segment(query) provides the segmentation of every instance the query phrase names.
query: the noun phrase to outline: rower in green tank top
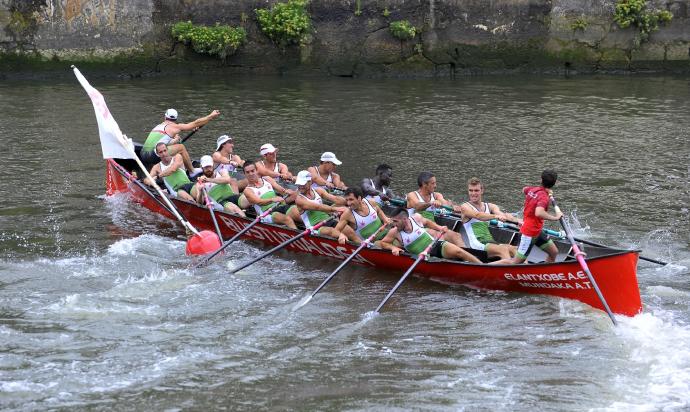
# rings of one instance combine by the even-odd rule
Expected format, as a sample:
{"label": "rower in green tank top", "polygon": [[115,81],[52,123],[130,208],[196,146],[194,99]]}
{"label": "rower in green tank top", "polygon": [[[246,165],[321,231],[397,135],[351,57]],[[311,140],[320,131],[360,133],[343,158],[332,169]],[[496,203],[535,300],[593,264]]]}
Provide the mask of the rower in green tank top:
{"label": "rower in green tank top", "polygon": [[[404,250],[413,255],[419,255],[429,246],[440,232],[446,234],[451,231],[445,226],[441,226],[419,214],[409,215],[407,209],[400,207],[391,212],[390,217],[393,223],[393,227],[380,242],[380,246],[385,249],[391,250],[392,254],[398,256]],[[437,258],[454,259],[477,263],[483,263],[469,252],[448,241],[440,240],[431,248],[429,255]]]}
{"label": "rower in green tank top", "polygon": [[202,187],[206,190],[211,200],[223,207],[225,211],[245,217],[245,213],[240,209],[238,204],[240,195],[237,192],[237,181],[229,176],[228,172],[224,170],[218,171],[214,171],[214,163],[211,156],[201,156],[200,163],[204,174],[197,179],[197,183],[191,191],[191,195],[196,199],[198,203],[205,205],[205,200],[203,194]]}
{"label": "rower in green tank top", "polygon": [[489,257],[497,257],[501,259],[500,263],[508,264],[515,255],[518,247],[506,244],[499,244],[493,237],[489,228],[489,221],[493,219],[506,222],[512,222],[521,225],[522,221],[510,214],[502,212],[498,206],[492,203],[483,202],[484,185],[478,178],[474,177],[468,181],[468,191],[469,201],[461,205],[460,210],[462,214],[462,218],[463,226],[467,234],[469,246],[474,249],[485,251]]}
{"label": "rower in green tank top", "polygon": [[181,154],[186,170],[193,174],[194,170],[190,156],[186,148],[181,142],[180,132],[185,131],[192,131],[206,124],[211,120],[219,116],[220,112],[217,110],[212,111],[209,115],[195,120],[189,123],[177,123],[178,118],[178,114],[176,110],[171,108],[166,111],[164,115],[164,121],[152,129],[144,143],[141,150],[140,155],[142,162],[151,164],[159,160],[156,156],[155,147],[159,142],[165,143],[171,156]]}
{"label": "rower in green tank top", "polygon": [[[345,202],[344,198],[329,193],[325,190],[321,188],[313,188],[312,183],[312,176],[308,171],[303,170],[298,173],[295,182],[297,189],[297,196],[295,200],[295,208],[292,208],[289,212],[290,217],[295,221],[301,220],[306,228],[310,228],[321,222],[330,218],[332,213],[342,213],[346,211]],[[321,226],[317,232],[321,235],[336,238],[341,234],[335,227],[335,221]],[[324,204],[324,200],[329,202],[333,205]]]}
{"label": "rower in green tank top", "polygon": [[[459,206],[455,206],[451,201],[445,199],[443,195],[436,191],[436,178],[432,172],[424,171],[419,173],[417,181],[419,189],[407,194],[407,204],[408,214],[412,216],[417,212],[427,219],[436,223],[435,214],[440,212],[444,206],[452,206],[454,211],[459,211]],[[444,240],[448,241],[459,247],[466,247],[461,237],[458,232],[450,231],[444,235]]]}
{"label": "rower in green tank top", "polygon": [[[390,220],[383,212],[376,202],[363,198],[363,191],[358,187],[349,187],[344,193],[344,198],[347,203],[348,209],[341,215],[336,229],[341,233],[338,239],[340,244],[344,244],[349,240],[357,244],[368,238],[373,234],[383,225],[388,224]],[[376,237],[374,244],[378,246],[378,241],[384,237],[387,232],[385,229]],[[348,229],[354,232],[354,237],[347,232]]]}
{"label": "rower in green tank top", "polygon": [[[178,154],[172,157],[169,153],[167,147],[164,143],[158,143],[155,147],[156,152],[161,161],[152,167],[150,174],[153,179],[161,177],[169,191],[171,191],[181,198],[190,201],[194,201],[194,198],[190,195],[191,190],[194,185],[189,179],[183,166],[182,156]],[[154,184],[146,177],[145,183],[150,185]]]}
{"label": "rower in green tank top", "polygon": [[[256,165],[250,162],[246,162],[242,167],[248,183],[239,201],[240,205],[246,204],[253,207],[257,217],[274,206],[275,207],[270,214],[261,219],[261,223],[284,225],[293,229],[297,228],[293,219],[288,214],[288,210],[292,207],[284,202],[295,196],[295,192],[284,188],[277,183],[271,177],[259,175]],[[277,193],[285,195],[285,199],[278,196]]]}

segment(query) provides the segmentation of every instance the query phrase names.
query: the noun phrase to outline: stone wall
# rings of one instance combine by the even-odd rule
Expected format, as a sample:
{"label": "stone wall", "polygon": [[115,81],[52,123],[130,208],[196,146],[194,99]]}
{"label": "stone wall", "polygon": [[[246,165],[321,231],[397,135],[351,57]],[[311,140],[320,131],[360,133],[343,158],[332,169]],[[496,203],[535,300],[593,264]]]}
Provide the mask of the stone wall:
{"label": "stone wall", "polygon": [[[34,73],[76,62],[98,66],[105,70],[128,76],[162,73],[211,71],[279,73],[286,72],[315,73],[342,76],[448,76],[473,73],[651,70],[660,71],[690,71],[690,0],[652,0],[650,6],[671,11],[674,15],[672,22],[653,34],[648,42],[638,43],[634,28],[621,29],[613,22],[614,0],[312,0],[309,5],[314,31],[305,44],[281,50],[262,34],[256,22],[254,9],[272,4],[273,0],[0,0],[0,69],[4,77],[28,68]],[[249,40],[234,55],[225,61],[200,55],[173,41],[169,33],[172,23],[186,20],[201,24],[219,23],[245,27]],[[400,42],[389,33],[388,23],[406,18],[422,31],[414,40]],[[585,21],[586,28],[574,29],[573,22]]]}

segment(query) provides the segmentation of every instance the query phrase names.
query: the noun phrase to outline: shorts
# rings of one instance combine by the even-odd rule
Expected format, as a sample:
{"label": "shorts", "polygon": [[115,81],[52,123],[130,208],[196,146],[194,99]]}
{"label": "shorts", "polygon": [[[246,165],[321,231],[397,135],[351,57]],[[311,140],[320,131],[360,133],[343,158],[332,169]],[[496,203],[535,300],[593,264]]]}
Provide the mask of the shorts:
{"label": "shorts", "polygon": [[293,206],[291,205],[284,204],[276,207],[270,214],[263,218],[261,220],[262,223],[267,223],[271,224],[274,223],[274,215],[277,213],[287,214],[288,210]]}
{"label": "shorts", "polygon": [[188,183],[183,185],[182,185],[177,188],[176,191],[182,190],[188,193],[189,194],[191,194],[191,190],[194,186],[194,183]]}
{"label": "shorts", "polygon": [[160,160],[160,159],[154,151],[145,151],[147,152],[142,151],[141,153],[140,151],[140,159],[146,166],[149,170],[155,164],[161,161]]}
{"label": "shorts", "polygon": [[228,203],[232,203],[238,206],[239,208],[239,199],[241,195],[239,194],[234,194],[229,196],[223,197],[217,200],[217,203],[222,204],[220,205],[224,206]]}
{"label": "shorts", "polygon": [[483,251],[487,251],[486,250],[489,244],[499,244],[493,238],[487,239],[486,238],[478,239],[476,237],[472,237],[468,236],[468,240],[469,246],[472,249]]}
{"label": "shorts", "polygon": [[543,250],[547,248],[550,244],[553,244],[553,241],[546,236],[542,231],[536,238],[521,234],[521,238],[519,246],[517,251],[516,256],[521,259],[526,259],[530,252],[533,245],[535,245]]}
{"label": "shorts", "polygon": [[429,252],[429,256],[440,258],[444,258],[443,253],[443,248],[446,242],[446,241],[441,240],[436,242]]}

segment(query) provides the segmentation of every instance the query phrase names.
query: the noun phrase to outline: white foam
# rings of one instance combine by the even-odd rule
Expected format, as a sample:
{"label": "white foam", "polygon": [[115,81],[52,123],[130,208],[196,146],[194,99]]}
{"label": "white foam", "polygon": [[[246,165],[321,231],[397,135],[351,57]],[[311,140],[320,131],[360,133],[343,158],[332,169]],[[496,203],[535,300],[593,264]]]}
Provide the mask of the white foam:
{"label": "white foam", "polygon": [[613,329],[628,347],[630,368],[647,373],[627,373],[614,381],[616,391],[623,395],[623,399],[615,402],[603,410],[617,411],[622,410],[630,411],[687,410],[690,406],[690,346],[690,326],[684,324],[675,320],[672,312],[655,309],[654,313],[644,313],[633,318],[619,317],[620,327]]}
{"label": "white foam", "polygon": [[108,251],[108,255],[119,256],[133,256],[138,254],[139,252],[151,249],[166,251],[177,252],[183,242],[172,239],[149,234],[144,234],[134,238],[122,239],[109,246]]}

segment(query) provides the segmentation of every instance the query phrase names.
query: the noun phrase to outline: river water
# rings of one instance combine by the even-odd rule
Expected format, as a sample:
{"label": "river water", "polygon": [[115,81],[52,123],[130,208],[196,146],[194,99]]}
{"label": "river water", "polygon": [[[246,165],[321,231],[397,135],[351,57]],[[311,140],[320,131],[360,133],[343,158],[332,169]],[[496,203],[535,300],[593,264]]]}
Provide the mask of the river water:
{"label": "river water", "polygon": [[486,182],[488,199],[511,211],[521,208],[521,186],[537,183],[541,169],[554,166],[561,174],[555,192],[580,237],[616,246],[641,249],[646,256],[671,262],[663,267],[641,261],[638,274],[645,312],[633,318],[619,317],[620,327],[613,327],[605,314],[576,302],[548,297],[472,290],[414,278],[405,283],[379,317],[367,318],[401,274],[354,267],[345,270],[307,305],[296,312],[291,308],[338,265],[331,260],[286,254],[271,257],[233,276],[225,268],[262,252],[256,245],[237,243],[230,254],[202,271],[188,271],[183,232],[172,222],[130,203],[126,196],[104,197],[104,168],[92,106],[76,81],[0,82],[0,137],[3,143],[0,224],[0,409],[233,409],[367,410],[564,411],[677,411],[690,409],[690,266],[689,193],[690,77],[585,77],[581,78],[489,77],[448,80],[390,80],[196,77],[122,81],[91,78],[125,133],[141,142],[167,107],[175,107],[184,122],[218,108],[223,115],[198,132],[187,145],[195,158],[210,152],[218,135],[230,132],[236,139],[235,151],[245,158],[256,158],[260,144],[270,142],[279,147],[279,156],[294,172],[316,163],[321,151],[334,151],[344,164],[338,169],[347,184],[372,174],[377,163],[385,162],[394,167],[394,188],[402,193],[414,189],[417,172],[431,169],[438,177],[440,193],[457,201],[464,199],[464,182],[475,174]]}

